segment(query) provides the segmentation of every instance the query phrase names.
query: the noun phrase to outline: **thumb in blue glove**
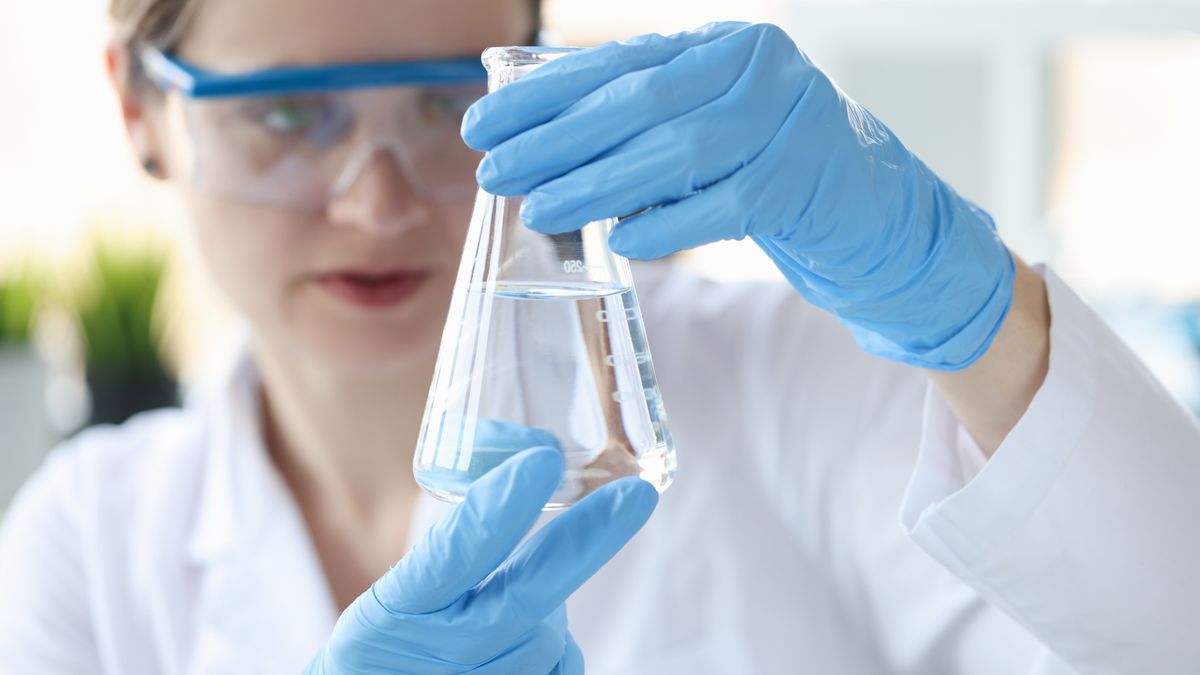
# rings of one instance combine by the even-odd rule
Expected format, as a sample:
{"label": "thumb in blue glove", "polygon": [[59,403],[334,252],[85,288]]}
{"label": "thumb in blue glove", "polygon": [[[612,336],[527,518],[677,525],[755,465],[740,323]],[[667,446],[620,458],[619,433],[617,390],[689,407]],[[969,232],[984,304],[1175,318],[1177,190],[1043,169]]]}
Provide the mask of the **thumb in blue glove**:
{"label": "thumb in blue glove", "polygon": [[622,479],[601,487],[521,543],[563,477],[562,453],[552,448],[535,448],[511,458],[478,480],[458,507],[341,615],[327,643],[306,671],[312,675],[363,675],[389,673],[432,675],[467,673],[486,675],[583,675],[583,657],[567,629],[564,600],[602,566],[642,527],[655,507],[658,495],[652,486],[636,478]]}

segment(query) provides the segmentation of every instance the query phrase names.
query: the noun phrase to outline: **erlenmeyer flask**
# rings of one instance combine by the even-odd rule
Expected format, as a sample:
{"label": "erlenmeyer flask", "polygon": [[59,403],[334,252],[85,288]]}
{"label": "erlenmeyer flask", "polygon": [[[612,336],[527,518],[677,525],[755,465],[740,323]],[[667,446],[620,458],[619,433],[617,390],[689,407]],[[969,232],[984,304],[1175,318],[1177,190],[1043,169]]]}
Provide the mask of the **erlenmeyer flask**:
{"label": "erlenmeyer flask", "polygon": [[[592,222],[576,232],[547,236],[524,228],[518,215],[521,199],[498,197],[481,190],[477,196],[414,458],[414,477],[428,491],[440,499],[459,502],[474,480],[512,455],[533,446],[548,445],[559,448],[565,457],[566,478],[546,508],[564,508],[604,483],[623,476],[639,476],[664,491],[672,481],[676,467],[675,453],[648,347],[627,260],[612,253],[606,241],[613,221]],[[512,81],[540,65],[571,51],[563,48],[493,48],[483,52],[491,91]]]}

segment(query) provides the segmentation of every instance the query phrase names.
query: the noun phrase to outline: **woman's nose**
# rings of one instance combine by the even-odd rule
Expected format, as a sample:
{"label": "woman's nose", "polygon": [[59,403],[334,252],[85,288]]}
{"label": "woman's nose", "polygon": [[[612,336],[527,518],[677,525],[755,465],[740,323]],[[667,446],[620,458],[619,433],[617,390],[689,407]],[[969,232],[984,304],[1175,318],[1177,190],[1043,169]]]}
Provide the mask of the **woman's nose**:
{"label": "woman's nose", "polygon": [[399,160],[390,148],[380,147],[374,149],[356,168],[344,187],[328,202],[327,217],[332,226],[350,227],[378,234],[398,233],[430,222],[434,215],[431,205],[415,190]]}

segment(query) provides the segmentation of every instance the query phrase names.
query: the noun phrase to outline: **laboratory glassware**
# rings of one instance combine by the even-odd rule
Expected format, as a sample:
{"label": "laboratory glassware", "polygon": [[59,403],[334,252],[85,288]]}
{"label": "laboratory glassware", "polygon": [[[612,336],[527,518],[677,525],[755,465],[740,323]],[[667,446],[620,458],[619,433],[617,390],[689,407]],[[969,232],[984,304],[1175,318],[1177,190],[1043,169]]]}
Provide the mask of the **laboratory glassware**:
{"label": "laboratory glassware", "polygon": [[[623,476],[639,476],[663,492],[671,483],[676,472],[676,456],[627,260],[613,253],[606,242],[614,219],[589,223],[577,231],[546,236],[523,227],[519,217],[520,198],[494,196],[481,189],[477,195],[414,457],[414,475],[421,486],[440,500],[460,502],[473,481],[514,454],[534,446],[552,446],[563,452],[565,479],[546,507],[551,510],[569,505],[605,483]],[[568,48],[498,47],[483,52],[491,91],[510,83],[543,64],[571,52]]]}

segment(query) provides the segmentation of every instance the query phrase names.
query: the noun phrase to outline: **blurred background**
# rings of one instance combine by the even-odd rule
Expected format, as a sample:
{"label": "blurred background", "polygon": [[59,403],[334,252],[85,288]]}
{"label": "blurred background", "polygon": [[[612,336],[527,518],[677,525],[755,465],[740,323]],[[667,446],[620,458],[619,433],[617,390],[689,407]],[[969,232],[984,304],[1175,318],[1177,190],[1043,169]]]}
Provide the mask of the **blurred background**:
{"label": "blurred background", "polygon": [[[768,21],[780,25],[850,94],[882,118],[929,165],[994,215],[1004,237],[1026,260],[1049,262],[1106,317],[1186,406],[1200,413],[1200,219],[1192,207],[1200,185],[1200,133],[1200,5],[1140,0],[937,1],[645,0],[546,0],[547,25],[556,42],[585,46],[641,32],[673,32],[713,20]],[[0,75],[6,103],[0,110],[0,509],[52,444],[88,424],[120,421],[136,410],[177,403],[177,389],[204,372],[210,349],[231,326],[228,314],[205,283],[180,235],[179,216],[170,194],[143,178],[126,144],[102,65],[101,50],[107,35],[106,0],[50,1],[0,0]],[[774,276],[774,268],[748,243],[727,243],[693,251],[681,261],[716,279]]]}

